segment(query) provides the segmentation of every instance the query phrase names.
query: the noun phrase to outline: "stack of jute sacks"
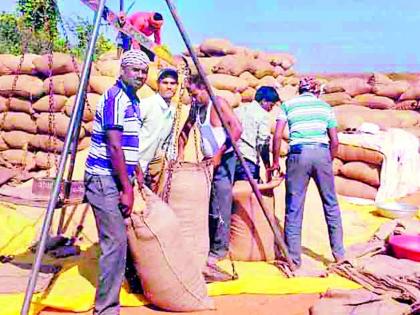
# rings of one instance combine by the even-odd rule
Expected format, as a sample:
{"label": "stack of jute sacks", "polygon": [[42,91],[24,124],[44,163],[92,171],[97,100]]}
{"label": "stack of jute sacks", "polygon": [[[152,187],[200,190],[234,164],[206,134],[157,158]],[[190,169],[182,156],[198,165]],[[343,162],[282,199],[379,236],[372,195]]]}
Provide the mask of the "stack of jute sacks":
{"label": "stack of jute sacks", "polygon": [[[354,132],[364,123],[372,123],[378,126],[380,130],[386,131],[392,128],[401,128],[420,138],[420,80],[415,76],[407,76],[408,79],[392,79],[393,76],[380,73],[373,74],[356,77],[344,77],[325,80],[323,99],[333,106],[338,122],[338,130],[344,132]],[[336,175],[336,187],[338,193],[346,196],[370,199],[375,199],[380,183],[381,166],[384,158],[380,152],[355,146],[340,144],[338,157],[334,162],[334,171]]]}
{"label": "stack of jute sacks", "polygon": [[[0,166],[11,167],[16,167],[21,170],[32,171],[47,169],[54,166],[63,148],[63,141],[66,135],[79,83],[79,76],[81,64],[69,55],[60,53],[54,53],[51,60],[48,55],[39,55],[27,54],[23,57],[10,55],[0,55]],[[89,87],[87,96],[79,142],[79,149],[86,148],[90,142],[90,134],[95,111],[95,107],[100,95]],[[92,75],[97,73],[96,67],[92,66]],[[51,71],[51,81],[49,77]]]}

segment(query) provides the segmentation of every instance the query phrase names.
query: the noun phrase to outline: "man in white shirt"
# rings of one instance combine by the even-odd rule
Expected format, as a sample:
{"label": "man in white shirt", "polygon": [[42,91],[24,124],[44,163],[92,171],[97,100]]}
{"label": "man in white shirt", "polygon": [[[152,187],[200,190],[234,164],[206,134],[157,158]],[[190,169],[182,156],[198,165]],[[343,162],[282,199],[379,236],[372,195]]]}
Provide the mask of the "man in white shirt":
{"label": "man in white shirt", "polygon": [[145,179],[146,183],[152,190],[156,191],[158,176],[162,168],[164,156],[173,154],[170,147],[172,142],[172,137],[171,133],[174,121],[175,113],[175,106],[171,106],[171,101],[176,92],[178,84],[178,74],[176,70],[169,68],[161,70],[158,75],[158,92],[153,96],[143,99],[140,107],[141,122],[139,152],[139,163],[146,177]]}

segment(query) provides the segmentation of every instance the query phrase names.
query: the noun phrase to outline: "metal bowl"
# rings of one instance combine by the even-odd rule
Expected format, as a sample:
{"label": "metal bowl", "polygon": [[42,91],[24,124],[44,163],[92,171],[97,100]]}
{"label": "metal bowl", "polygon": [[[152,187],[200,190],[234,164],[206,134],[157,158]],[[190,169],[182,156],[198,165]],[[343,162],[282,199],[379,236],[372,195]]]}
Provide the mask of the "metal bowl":
{"label": "metal bowl", "polygon": [[386,202],[384,203],[378,203],[376,204],[377,212],[382,216],[393,219],[398,218],[407,217],[411,217],[416,215],[418,208],[417,206],[412,205],[404,203],[394,202]]}

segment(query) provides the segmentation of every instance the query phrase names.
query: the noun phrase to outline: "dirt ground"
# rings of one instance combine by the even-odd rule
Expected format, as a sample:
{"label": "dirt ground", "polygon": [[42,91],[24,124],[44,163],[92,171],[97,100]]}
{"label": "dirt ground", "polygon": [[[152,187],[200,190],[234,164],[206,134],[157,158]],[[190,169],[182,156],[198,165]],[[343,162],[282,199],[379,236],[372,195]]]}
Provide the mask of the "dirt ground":
{"label": "dirt ground", "polygon": [[[319,298],[319,294],[306,294],[284,295],[253,295],[245,294],[234,296],[221,296],[213,298],[215,299],[217,310],[213,311],[209,311],[186,313],[192,315],[196,314],[203,315],[233,315],[237,314],[244,315],[271,315],[281,313],[291,315],[305,315],[309,314],[309,309]],[[121,315],[148,315],[171,314],[168,312],[157,310],[147,306],[141,307],[123,307],[121,310]],[[40,315],[74,315],[75,313],[63,312],[59,312],[51,310],[44,310]],[[89,315],[93,313],[91,312],[77,313],[79,315]]]}

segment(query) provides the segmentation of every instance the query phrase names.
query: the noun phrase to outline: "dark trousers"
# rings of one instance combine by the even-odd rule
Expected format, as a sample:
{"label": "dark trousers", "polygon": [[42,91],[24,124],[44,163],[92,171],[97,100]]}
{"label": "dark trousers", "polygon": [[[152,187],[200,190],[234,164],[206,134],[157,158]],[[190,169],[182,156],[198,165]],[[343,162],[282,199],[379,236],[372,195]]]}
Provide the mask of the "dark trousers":
{"label": "dark trousers", "polygon": [[209,216],[210,250],[210,256],[221,258],[225,257],[229,249],[230,229],[232,206],[232,188],[236,162],[236,158],[233,152],[224,154],[221,163],[214,171],[212,190],[210,200]]}
{"label": "dark trousers", "polygon": [[304,207],[305,197],[310,178],[313,178],[319,191],[323,204],[323,209],[328,229],[330,244],[334,257],[339,258],[344,257],[343,236],[343,232],[340,211],[335,190],[331,156],[328,146],[310,145],[298,146],[298,150],[291,149],[286,162],[286,205],[285,228],[285,240],[290,256],[295,264],[301,265],[301,233]]}
{"label": "dark trousers", "polygon": [[[260,178],[260,170],[259,166],[255,163],[247,159],[244,159],[245,163],[248,167],[250,171],[253,178],[258,181]],[[235,181],[244,180],[248,180],[244,169],[242,165],[239,161],[239,160],[236,162],[235,177]]]}

